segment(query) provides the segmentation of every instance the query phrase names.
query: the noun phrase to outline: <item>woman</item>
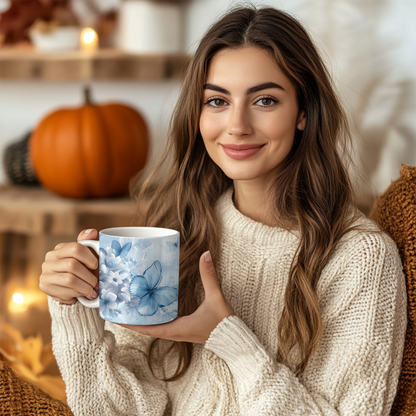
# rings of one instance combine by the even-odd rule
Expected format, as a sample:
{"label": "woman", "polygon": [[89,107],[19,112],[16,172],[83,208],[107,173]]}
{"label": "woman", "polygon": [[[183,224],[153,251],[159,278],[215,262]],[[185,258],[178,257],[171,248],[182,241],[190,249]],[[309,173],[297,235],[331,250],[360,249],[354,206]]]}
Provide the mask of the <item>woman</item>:
{"label": "woman", "polygon": [[[78,295],[92,296],[97,280],[90,270],[98,266],[90,251],[77,243],[60,244],[47,255],[39,285],[50,298],[54,352],[67,386],[68,402],[76,415],[356,415],[387,415],[394,397],[400,368],[406,323],[406,295],[401,263],[394,243],[354,208],[350,181],[338,150],[347,144],[348,132],[345,117],[320,58],[306,31],[290,16],[276,9],[251,7],[232,10],[206,32],[189,66],[173,116],[167,149],[161,163],[172,158],[172,168],[153,194],[142,225],[174,228],[181,232],[181,246],[179,318],[167,325],[123,327],[100,320],[97,310],[87,309],[75,301]],[[97,238],[96,230],[81,232],[79,239]],[[149,179],[137,199],[150,195]]]}

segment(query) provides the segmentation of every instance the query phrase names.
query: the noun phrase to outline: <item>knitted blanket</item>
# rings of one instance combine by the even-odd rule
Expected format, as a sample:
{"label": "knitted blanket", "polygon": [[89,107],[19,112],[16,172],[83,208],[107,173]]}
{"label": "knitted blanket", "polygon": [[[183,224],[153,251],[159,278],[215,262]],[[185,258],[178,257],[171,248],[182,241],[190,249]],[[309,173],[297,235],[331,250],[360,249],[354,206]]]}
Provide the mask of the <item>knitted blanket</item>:
{"label": "knitted blanket", "polygon": [[403,357],[402,368],[399,381],[397,394],[392,408],[391,415],[412,416],[416,415],[416,167],[412,167],[402,164],[400,177],[390,185],[384,194],[376,201],[370,214],[370,218],[374,220],[391,236],[398,246],[406,278],[408,301],[408,322]]}
{"label": "knitted blanket", "polygon": [[38,416],[42,415],[53,416],[73,416],[73,414],[68,406],[58,400],[53,398],[49,395],[37,387],[24,380],[14,373],[8,365],[0,359],[0,416]]}

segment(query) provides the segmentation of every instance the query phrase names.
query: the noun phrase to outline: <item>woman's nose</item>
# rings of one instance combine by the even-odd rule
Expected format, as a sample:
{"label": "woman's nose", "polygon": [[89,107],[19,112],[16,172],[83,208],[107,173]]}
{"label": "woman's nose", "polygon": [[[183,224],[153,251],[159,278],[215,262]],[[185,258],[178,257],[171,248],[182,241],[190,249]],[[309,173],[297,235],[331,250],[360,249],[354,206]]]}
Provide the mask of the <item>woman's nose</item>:
{"label": "woman's nose", "polygon": [[252,132],[252,128],[250,120],[250,116],[244,108],[234,107],[229,113],[228,127],[227,129],[228,134],[239,137],[240,136],[250,135]]}

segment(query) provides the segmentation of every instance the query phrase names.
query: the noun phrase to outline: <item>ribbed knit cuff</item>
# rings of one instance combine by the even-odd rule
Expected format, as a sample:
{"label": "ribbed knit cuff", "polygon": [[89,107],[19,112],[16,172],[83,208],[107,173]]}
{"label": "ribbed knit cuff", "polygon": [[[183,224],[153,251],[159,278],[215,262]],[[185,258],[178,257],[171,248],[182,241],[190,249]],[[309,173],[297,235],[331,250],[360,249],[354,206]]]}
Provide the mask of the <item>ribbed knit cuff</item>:
{"label": "ribbed knit cuff", "polygon": [[242,320],[236,316],[230,316],[221,321],[213,331],[205,344],[205,348],[211,351],[224,361],[228,366],[239,384],[247,389],[260,378],[273,373],[274,369],[273,361],[254,333],[250,330]]}
{"label": "ribbed knit cuff", "polygon": [[48,296],[48,301],[49,309],[52,319],[52,332],[54,337],[58,337],[66,340],[71,343],[74,342],[76,343],[85,342],[85,340],[96,341],[101,340],[104,332],[104,325],[105,321],[100,317],[98,308],[90,308],[83,306],[79,301],[72,305],[63,305]]}

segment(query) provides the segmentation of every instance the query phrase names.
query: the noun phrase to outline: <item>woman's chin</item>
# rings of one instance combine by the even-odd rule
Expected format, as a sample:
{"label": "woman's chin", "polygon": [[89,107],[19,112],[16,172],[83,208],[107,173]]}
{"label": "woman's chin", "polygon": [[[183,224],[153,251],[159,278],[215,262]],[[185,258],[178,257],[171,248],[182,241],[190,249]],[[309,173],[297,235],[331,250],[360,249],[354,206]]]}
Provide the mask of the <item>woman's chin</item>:
{"label": "woman's chin", "polygon": [[254,180],[258,178],[258,175],[257,175],[252,172],[242,171],[244,172],[234,171],[223,171],[227,177],[233,180],[234,181],[250,181]]}

